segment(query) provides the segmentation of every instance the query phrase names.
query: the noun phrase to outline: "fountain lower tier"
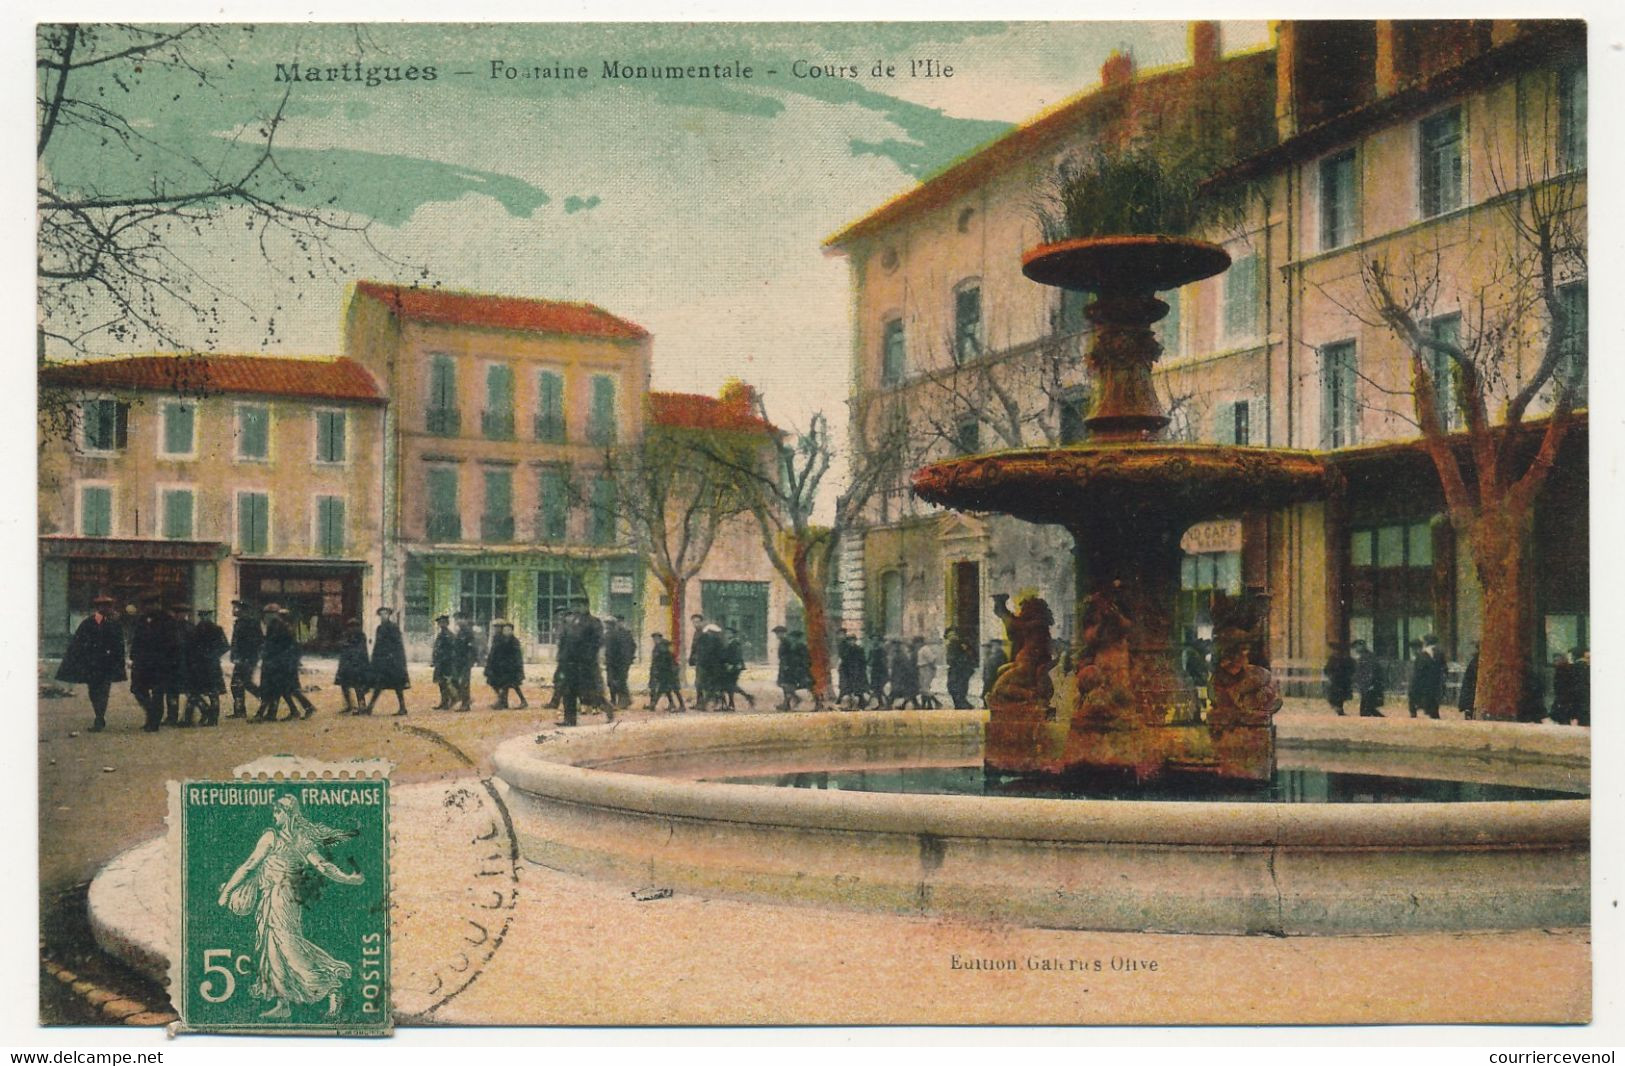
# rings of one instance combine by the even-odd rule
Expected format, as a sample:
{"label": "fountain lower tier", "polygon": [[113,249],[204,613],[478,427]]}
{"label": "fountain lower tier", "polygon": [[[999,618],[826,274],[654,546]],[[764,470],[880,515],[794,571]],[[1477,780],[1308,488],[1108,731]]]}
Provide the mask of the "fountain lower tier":
{"label": "fountain lower tier", "polygon": [[1322,495],[1325,471],[1317,458],[1309,453],[1236,447],[1116,442],[968,457],[923,468],[914,476],[914,492],[930,502],[965,510],[1006,513],[1025,520],[1067,527],[1077,543],[1076,695],[1064,712],[1052,705],[1047,604],[1002,613],[1012,645],[1011,661],[990,690],[984,764],[999,771],[1058,775],[1097,769],[1127,770],[1144,780],[1172,770],[1243,780],[1269,781],[1274,769],[1273,713],[1280,707],[1280,695],[1262,662],[1263,620],[1245,604],[1236,604],[1225,619],[1216,619],[1218,644],[1206,708],[1180,668],[1173,638],[1184,532],[1202,518],[1276,507]]}

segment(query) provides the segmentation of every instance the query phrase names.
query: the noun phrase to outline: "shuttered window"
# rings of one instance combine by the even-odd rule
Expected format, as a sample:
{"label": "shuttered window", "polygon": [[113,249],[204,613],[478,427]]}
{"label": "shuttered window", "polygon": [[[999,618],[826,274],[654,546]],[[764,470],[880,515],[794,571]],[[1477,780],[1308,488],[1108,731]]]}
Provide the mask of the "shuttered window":
{"label": "shuttered window", "polygon": [[269,497],[266,493],[242,492],[237,495],[237,531],[238,551],[242,554],[266,554],[269,550]]}
{"label": "shuttered window", "polygon": [[338,556],[344,554],[346,538],[346,512],[345,501],[342,497],[330,496],[318,496],[316,500],[316,551],[323,556]]}
{"label": "shuttered window", "polygon": [[269,458],[270,418],[269,408],[263,405],[244,405],[236,407],[236,457],[243,460],[265,460]]}

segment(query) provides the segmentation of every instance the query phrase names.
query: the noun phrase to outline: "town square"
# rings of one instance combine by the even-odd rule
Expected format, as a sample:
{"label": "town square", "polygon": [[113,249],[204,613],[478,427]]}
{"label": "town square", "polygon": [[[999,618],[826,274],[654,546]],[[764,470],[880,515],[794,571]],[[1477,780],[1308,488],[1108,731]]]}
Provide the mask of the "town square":
{"label": "town square", "polygon": [[1583,1025],[1593,1020],[1587,24],[1555,18],[1266,22],[378,26],[39,26],[38,612],[40,1023],[355,1034],[440,1025]]}

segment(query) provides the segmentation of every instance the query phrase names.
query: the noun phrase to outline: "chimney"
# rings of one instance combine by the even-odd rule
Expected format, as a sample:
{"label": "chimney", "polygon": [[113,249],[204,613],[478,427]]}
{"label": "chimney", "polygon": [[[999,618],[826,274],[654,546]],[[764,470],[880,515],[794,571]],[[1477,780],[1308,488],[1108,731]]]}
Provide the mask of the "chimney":
{"label": "chimney", "polygon": [[1100,75],[1103,89],[1129,82],[1134,77],[1135,66],[1132,56],[1114,50],[1102,65]]}
{"label": "chimney", "polygon": [[1218,21],[1192,21],[1189,25],[1189,47],[1192,66],[1197,69],[1208,69],[1218,65],[1222,51],[1221,27]]}

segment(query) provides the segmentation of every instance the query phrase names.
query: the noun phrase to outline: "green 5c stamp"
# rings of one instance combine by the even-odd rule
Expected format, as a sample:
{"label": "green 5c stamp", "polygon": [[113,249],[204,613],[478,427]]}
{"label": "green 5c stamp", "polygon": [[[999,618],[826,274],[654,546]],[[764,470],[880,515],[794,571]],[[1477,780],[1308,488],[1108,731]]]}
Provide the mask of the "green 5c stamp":
{"label": "green 5c stamp", "polygon": [[178,788],[182,884],[178,949],[172,993],[183,1028],[196,1031],[384,1034],[390,1030],[389,796],[387,778],[307,778],[182,782]]}

